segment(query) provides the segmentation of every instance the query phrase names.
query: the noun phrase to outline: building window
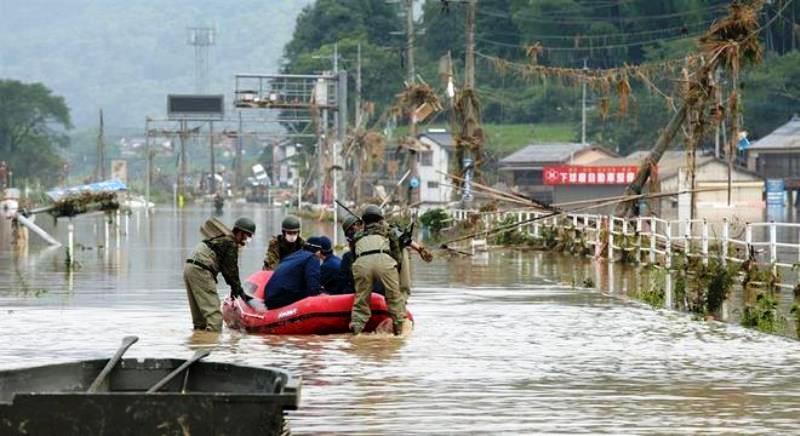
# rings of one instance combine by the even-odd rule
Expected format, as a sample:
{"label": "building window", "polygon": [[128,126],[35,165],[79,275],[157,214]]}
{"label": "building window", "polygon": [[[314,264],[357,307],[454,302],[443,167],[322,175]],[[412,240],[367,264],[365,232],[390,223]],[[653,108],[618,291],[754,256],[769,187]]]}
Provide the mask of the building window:
{"label": "building window", "polygon": [[421,165],[423,166],[427,166],[429,167],[433,165],[433,152],[431,151],[424,151],[420,153],[421,161]]}
{"label": "building window", "polygon": [[428,181],[427,184],[428,189],[438,189],[439,185],[439,183],[434,181]]}

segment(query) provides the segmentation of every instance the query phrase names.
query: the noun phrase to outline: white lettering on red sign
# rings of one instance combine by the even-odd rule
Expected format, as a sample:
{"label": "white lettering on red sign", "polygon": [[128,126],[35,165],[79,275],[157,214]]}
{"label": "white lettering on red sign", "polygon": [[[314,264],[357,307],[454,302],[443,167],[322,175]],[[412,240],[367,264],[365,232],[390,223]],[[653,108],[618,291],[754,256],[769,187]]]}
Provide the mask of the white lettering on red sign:
{"label": "white lettering on red sign", "polygon": [[635,166],[585,166],[566,165],[562,166],[547,166],[543,168],[543,181],[545,185],[599,185],[622,184],[631,183],[635,178],[638,168]]}

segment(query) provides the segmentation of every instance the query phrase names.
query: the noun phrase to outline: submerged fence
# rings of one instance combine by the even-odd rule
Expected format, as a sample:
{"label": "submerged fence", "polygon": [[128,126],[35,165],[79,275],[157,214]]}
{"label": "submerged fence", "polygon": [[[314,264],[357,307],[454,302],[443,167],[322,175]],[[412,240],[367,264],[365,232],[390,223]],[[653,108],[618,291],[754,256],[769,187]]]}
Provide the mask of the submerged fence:
{"label": "submerged fence", "polygon": [[563,214],[546,217],[552,213],[526,210],[495,212],[480,212],[472,210],[455,209],[448,212],[455,222],[471,221],[488,230],[501,225],[543,218],[522,225],[511,231],[522,232],[532,239],[541,238],[545,229],[573,232],[583,243],[590,247],[596,257],[606,257],[612,260],[622,256],[639,262],[662,265],[669,268],[676,257],[699,258],[704,262],[715,256],[723,263],[753,261],[770,266],[774,272],[792,270],[795,265],[800,265],[800,224],[777,222],[742,222],[727,219],[712,223],[704,219],[686,220],[666,220],[651,216],[630,218],[588,214]]}

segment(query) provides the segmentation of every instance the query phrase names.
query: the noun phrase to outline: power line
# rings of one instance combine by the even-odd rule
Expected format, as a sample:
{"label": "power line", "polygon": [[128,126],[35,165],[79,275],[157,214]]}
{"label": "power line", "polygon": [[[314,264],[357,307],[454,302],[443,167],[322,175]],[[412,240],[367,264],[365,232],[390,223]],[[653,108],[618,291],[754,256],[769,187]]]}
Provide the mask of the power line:
{"label": "power line", "polygon": [[[672,38],[662,38],[618,44],[610,44],[594,46],[574,47],[542,47],[543,50],[553,52],[568,52],[601,50],[623,48],[646,45],[656,43],[672,42],[682,40],[694,39],[702,35],[702,32],[693,34],[680,36]],[[478,40],[485,43],[501,47],[516,48],[524,51],[528,48],[524,45],[512,44],[481,38],[475,38]]]}
{"label": "power line", "polygon": [[519,32],[510,32],[492,31],[492,35],[507,36],[524,36],[536,39],[544,40],[549,39],[574,41],[576,38],[581,40],[639,36],[673,32],[696,27],[701,27],[705,29],[716,20],[710,20],[677,26],[637,32],[624,32],[600,34],[581,34],[579,33],[566,35],[550,34],[523,34]]}
{"label": "power line", "polygon": [[536,16],[513,15],[506,12],[494,11],[483,9],[479,9],[478,14],[498,18],[506,18],[516,22],[526,22],[544,24],[558,24],[589,25],[604,21],[609,22],[634,23],[663,20],[695,15],[699,13],[714,13],[726,10],[728,5],[722,4],[714,6],[686,11],[665,14],[653,15],[639,15],[628,17],[621,16],[617,17],[588,17],[584,19],[560,19],[556,17],[544,15]]}

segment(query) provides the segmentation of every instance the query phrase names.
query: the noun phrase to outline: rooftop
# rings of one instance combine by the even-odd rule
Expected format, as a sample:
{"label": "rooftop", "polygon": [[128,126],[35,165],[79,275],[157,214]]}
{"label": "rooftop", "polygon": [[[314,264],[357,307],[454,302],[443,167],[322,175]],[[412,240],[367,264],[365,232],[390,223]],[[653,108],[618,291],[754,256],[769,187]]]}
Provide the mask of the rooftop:
{"label": "rooftop", "polygon": [[794,115],[791,120],[774,131],[750,145],[746,150],[787,150],[791,149],[800,151],[800,116]]}
{"label": "rooftop", "polygon": [[[658,177],[663,180],[677,175],[680,168],[687,168],[687,163],[685,150],[667,150],[663,155],[658,164]],[[632,153],[625,157],[617,158],[606,158],[595,161],[590,164],[592,166],[612,166],[635,165],[641,165],[645,158],[649,155],[650,151],[646,150],[641,150]],[[698,153],[696,157],[696,167],[700,167],[712,162],[717,161],[723,163],[725,162],[710,155],[705,155]],[[736,171],[756,175],[740,167],[734,167]]]}
{"label": "rooftop", "polygon": [[451,148],[455,146],[453,138],[450,132],[444,129],[430,129],[417,135],[419,139],[426,137],[436,143],[446,148]]}
{"label": "rooftop", "polygon": [[599,147],[577,143],[552,143],[548,144],[531,144],[499,160],[501,164],[516,164],[534,162],[565,162],[575,153],[585,150],[599,148]]}

